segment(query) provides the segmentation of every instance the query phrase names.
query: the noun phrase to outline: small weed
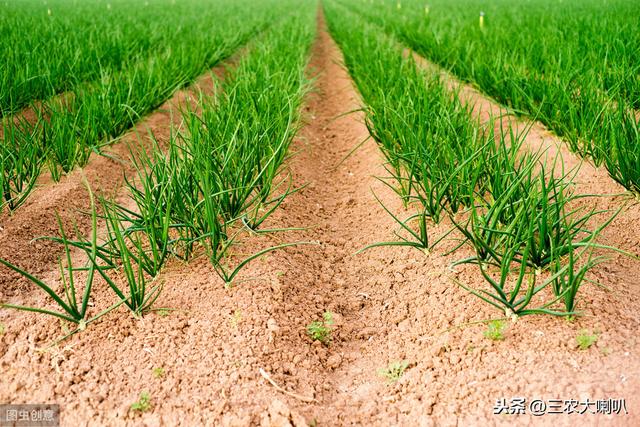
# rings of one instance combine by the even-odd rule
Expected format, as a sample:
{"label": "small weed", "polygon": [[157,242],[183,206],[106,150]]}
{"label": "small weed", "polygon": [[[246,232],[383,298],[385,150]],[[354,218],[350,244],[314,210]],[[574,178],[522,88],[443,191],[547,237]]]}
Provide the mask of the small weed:
{"label": "small weed", "polygon": [[237,328],[242,319],[242,314],[240,310],[235,310],[230,320],[231,323],[234,328]]}
{"label": "small weed", "polygon": [[390,363],[386,368],[382,368],[378,370],[378,374],[386,378],[389,383],[394,383],[398,381],[402,376],[404,372],[409,365],[409,361],[396,361]]}
{"label": "small weed", "polygon": [[158,309],[157,312],[158,316],[162,317],[166,317],[169,316],[170,312],[168,309]]}
{"label": "small weed", "polygon": [[158,379],[164,377],[165,373],[165,372],[164,368],[160,367],[159,367],[152,369],[153,376]]}
{"label": "small weed", "polygon": [[504,332],[506,328],[506,322],[502,320],[495,320],[487,323],[487,329],[482,334],[487,338],[495,341],[504,340]]}
{"label": "small weed", "polygon": [[150,399],[151,399],[149,394],[147,391],[143,391],[140,395],[139,400],[133,403],[130,408],[133,411],[145,412],[149,411],[152,407]]}
{"label": "small weed", "polygon": [[612,350],[608,347],[604,347],[601,349],[601,353],[605,356],[607,356],[611,354],[612,352]]}
{"label": "small weed", "polygon": [[5,331],[5,327],[4,324],[1,324],[0,322],[0,336],[4,335]]}
{"label": "small weed", "polygon": [[577,335],[576,340],[578,347],[582,350],[586,350],[596,343],[598,339],[598,335],[594,333],[595,334],[590,334],[587,330],[583,330]]}
{"label": "small weed", "polygon": [[310,337],[315,341],[319,341],[324,344],[328,345],[331,339],[332,326],[334,322],[332,313],[327,311],[323,315],[323,320],[319,321],[314,321],[310,323],[307,327],[307,332]]}

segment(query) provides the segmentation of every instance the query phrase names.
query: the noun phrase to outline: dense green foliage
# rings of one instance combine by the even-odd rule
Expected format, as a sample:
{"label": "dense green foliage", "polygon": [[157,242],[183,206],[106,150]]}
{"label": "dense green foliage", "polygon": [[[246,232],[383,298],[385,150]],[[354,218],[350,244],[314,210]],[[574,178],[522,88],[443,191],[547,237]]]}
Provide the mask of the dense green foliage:
{"label": "dense green foliage", "polygon": [[[86,81],[75,81],[72,92],[66,96],[44,99],[41,105],[34,106],[38,119],[34,122],[21,120],[16,124],[8,117],[4,124],[5,141],[0,142],[0,163],[2,170],[0,177],[3,199],[0,203],[14,210],[30,191],[44,163],[48,165],[54,179],[78,166],[86,164],[90,154],[120,135],[146,114],[159,106],[177,89],[191,81],[221,60],[227,57],[250,38],[273,22],[291,7],[290,2],[275,1],[262,3],[257,7],[247,0],[232,3],[221,0],[209,3],[187,2],[190,6],[181,13],[176,14],[171,3],[154,5],[148,19],[178,22],[158,29],[159,36],[154,36],[153,49],[146,49],[147,53],[128,57],[118,54],[118,66],[103,67],[94,72],[88,70],[96,65],[96,61],[87,62]],[[69,65],[75,63],[68,56],[85,58],[83,53],[68,45],[69,52],[60,54]],[[92,3],[96,13],[105,13],[102,3]],[[25,70],[31,78],[31,67],[27,65]],[[111,11],[124,5],[113,5]],[[175,14],[170,19],[162,14]],[[26,165],[24,152],[29,153]],[[91,27],[91,22],[85,22],[85,26]],[[115,34],[121,31],[114,27]],[[93,73],[94,80],[87,76]]]}
{"label": "dense green foliage", "polygon": [[101,75],[125,67],[127,63],[138,60],[150,54],[185,31],[188,19],[192,19],[195,3],[155,0],[147,6],[144,2],[107,1],[103,2],[83,2],[72,0],[31,1],[27,0],[13,1],[0,4],[0,25],[3,31],[0,41],[0,89],[0,116],[16,112],[33,100],[44,100],[57,93],[73,89],[76,84],[98,80]]}
{"label": "dense green foliage", "polygon": [[[480,0],[432,1],[425,8],[425,2],[416,0],[339,0],[344,4],[397,37],[401,41],[430,60],[448,69],[461,79],[472,82],[501,103],[539,120],[567,140],[573,150],[607,167],[612,177],[631,191],[640,191],[640,145],[637,110],[640,106],[640,11],[633,0],[604,0],[568,1],[534,0],[518,2],[503,0],[488,2]],[[481,26],[480,13],[484,13]]]}
{"label": "dense green foliage", "polygon": [[441,239],[432,242],[429,238],[430,221],[439,222],[445,212],[475,255],[461,260],[455,264],[471,263],[477,265],[490,290],[464,287],[487,302],[509,313],[521,315],[534,313],[571,314],[575,311],[575,297],[586,272],[599,260],[589,257],[602,226],[591,230],[586,224],[598,212],[576,208],[574,203],[579,197],[572,192],[571,175],[558,174],[544,167],[541,154],[520,153],[523,135],[516,135],[509,129],[496,129],[493,123],[482,125],[473,118],[469,106],[462,105],[455,94],[447,91],[437,75],[429,75],[419,70],[411,57],[405,57],[401,46],[363,18],[334,2],[326,2],[325,7],[330,29],[343,51],[346,64],[363,98],[369,132],[379,143],[388,162],[388,170],[394,178],[389,184],[417,213],[404,220],[394,216],[402,231],[399,241],[378,243],[371,246],[393,245],[415,247],[429,252]]}
{"label": "dense green foliage", "polygon": [[[310,85],[305,72],[314,35],[314,5],[294,2],[279,4],[290,9],[284,20],[275,21],[272,27],[250,42],[246,53],[218,86],[213,96],[200,95],[196,109],[182,111],[186,129],[173,133],[168,147],[153,146],[133,153],[137,174],[126,179],[130,200],[122,204],[102,197],[92,204],[92,233],[89,239],[76,232],[75,238],[68,237],[61,225],[61,236],[48,238],[63,245],[67,257],[59,263],[64,290],[58,295],[52,287],[12,264],[0,258],[0,262],[27,278],[48,294],[59,307],[59,311],[6,304],[2,306],[48,314],[76,323],[82,328],[104,314],[91,313],[87,308],[94,278],[101,277],[119,298],[116,305],[124,304],[138,317],[151,308],[162,289],[160,274],[167,260],[172,256],[187,261],[195,255],[205,253],[226,285],[231,285],[238,272],[252,260],[268,252],[298,243],[287,243],[263,249],[244,258],[230,252],[241,235],[284,231],[261,228],[263,223],[293,190],[281,168],[299,126],[301,105]],[[72,247],[84,251],[88,260],[86,267],[73,267],[69,251]],[[73,275],[80,271],[89,271],[85,288],[77,288]],[[98,219],[106,225],[106,236],[98,242]],[[76,299],[76,292],[82,292],[82,299]]]}

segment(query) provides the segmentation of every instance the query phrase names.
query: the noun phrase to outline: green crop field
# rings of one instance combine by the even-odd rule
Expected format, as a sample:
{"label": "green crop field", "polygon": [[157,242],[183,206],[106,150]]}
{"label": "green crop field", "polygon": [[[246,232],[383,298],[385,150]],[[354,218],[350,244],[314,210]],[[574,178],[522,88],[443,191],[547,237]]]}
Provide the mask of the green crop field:
{"label": "green crop field", "polygon": [[640,284],[640,8],[631,0],[233,0],[1,0],[0,15],[0,366],[7,373],[0,386],[0,425],[44,414],[53,423],[32,425],[398,425],[545,425],[565,413],[558,425],[638,425],[640,421]]}
{"label": "green crop field", "polygon": [[430,2],[426,7],[423,1],[377,2],[363,2],[343,0],[339,3],[376,23],[384,31],[392,34],[412,49],[452,72],[460,78],[476,85],[485,93],[517,112],[539,120],[567,141],[574,151],[599,165],[604,164],[613,178],[628,189],[637,192],[640,188],[640,163],[638,122],[640,103],[640,35],[637,30],[639,15],[634,3],[626,1],[608,1],[556,2],[545,0],[514,2],[506,0],[488,3],[484,1]]}

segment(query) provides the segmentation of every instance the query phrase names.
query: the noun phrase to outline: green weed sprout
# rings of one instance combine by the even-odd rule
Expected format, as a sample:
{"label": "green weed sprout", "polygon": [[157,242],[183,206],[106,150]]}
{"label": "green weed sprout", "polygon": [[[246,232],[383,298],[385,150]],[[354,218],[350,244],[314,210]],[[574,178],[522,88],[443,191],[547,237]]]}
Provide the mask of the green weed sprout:
{"label": "green weed sprout", "polygon": [[331,339],[332,327],[334,323],[333,317],[332,313],[327,311],[323,315],[323,319],[318,321],[314,321],[310,323],[307,327],[307,333],[313,341],[320,341],[322,344],[327,345],[330,343]]}
{"label": "green weed sprout", "polygon": [[130,410],[136,412],[145,412],[149,411],[152,407],[150,395],[147,391],[142,391],[139,397],[139,400],[131,404]]}
{"label": "green weed sprout", "polygon": [[386,368],[382,368],[378,370],[378,374],[386,378],[389,383],[394,383],[398,381],[402,376],[405,371],[409,365],[409,361],[394,361],[389,364]]}
{"label": "green weed sprout", "polygon": [[487,324],[487,330],[483,331],[483,335],[487,338],[491,340],[496,341],[504,340],[504,332],[507,326],[506,322],[503,320],[493,320]]}
{"label": "green weed sprout", "polygon": [[586,330],[581,330],[579,334],[576,337],[576,342],[578,346],[581,350],[586,350],[596,343],[598,339],[598,335],[594,333],[595,334],[591,334]]}

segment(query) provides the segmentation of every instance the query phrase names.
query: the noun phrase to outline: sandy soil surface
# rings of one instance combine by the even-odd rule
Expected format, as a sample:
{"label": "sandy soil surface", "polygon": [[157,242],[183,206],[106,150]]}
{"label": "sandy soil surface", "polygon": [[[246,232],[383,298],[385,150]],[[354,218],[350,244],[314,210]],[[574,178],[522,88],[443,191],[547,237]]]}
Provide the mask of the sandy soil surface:
{"label": "sandy soil surface", "polygon": [[[455,285],[452,278],[476,286],[482,285],[472,267],[449,270],[450,262],[470,254],[466,248],[448,256],[442,255],[457,244],[448,240],[431,256],[412,249],[380,248],[353,255],[365,245],[393,238],[394,223],[375,199],[374,192],[391,211],[407,216],[395,194],[374,177],[386,175],[381,154],[372,139],[345,159],[349,152],[368,136],[361,113],[343,114],[360,106],[357,95],[341,63],[342,57],[319,19],[319,35],[313,49],[310,73],[318,73],[317,89],[307,100],[305,126],[294,144],[295,155],[288,164],[297,185],[309,184],[286,200],[267,226],[307,228],[276,236],[245,238],[246,251],[285,241],[316,242],[272,253],[251,264],[242,274],[242,282],[227,290],[204,257],[186,265],[173,261],[160,276],[165,285],[157,306],[176,310],[152,313],[137,321],[122,308],[52,350],[39,351],[62,333],[61,324],[41,316],[3,310],[0,317],[6,331],[0,338],[0,402],[55,402],[61,404],[63,425],[420,425],[424,426],[489,425],[591,425],[631,426],[640,424],[639,293],[640,265],[618,256],[595,272],[594,277],[610,290],[586,284],[579,304],[585,315],[573,322],[545,316],[528,316],[509,326],[504,341],[492,342],[482,336],[483,324],[467,324],[503,315]],[[26,244],[33,236],[55,232],[50,219],[39,219],[42,213],[69,206],[68,221],[78,216],[74,209],[87,207],[78,175],[40,192],[13,218],[2,218],[5,229],[0,236],[0,251],[53,280],[56,250]],[[587,399],[625,398],[629,416],[549,415],[536,419],[523,416],[492,414],[497,398]],[[631,209],[622,214],[602,240],[638,252],[637,214]],[[42,295],[0,269],[3,297],[46,306]],[[334,313],[334,331],[328,347],[310,340],[304,328],[327,311]],[[611,180],[601,171],[585,166],[577,180],[606,194],[615,190]],[[396,361],[408,361],[408,368],[398,382],[390,384],[377,371]],[[123,169],[101,159],[93,174],[114,174],[99,182],[111,190]],[[599,330],[598,343],[584,352],[576,348],[575,337],[580,329]],[[128,409],[144,390],[149,392],[153,409],[141,415]],[[96,312],[115,301],[105,285],[97,287],[94,298]],[[431,230],[434,236],[447,230],[450,225],[445,222]],[[261,370],[279,386],[278,390],[261,375]],[[605,203],[616,206],[620,200],[608,198]],[[155,368],[163,368],[163,375],[154,375]],[[576,161],[568,153],[565,162]],[[543,138],[554,146],[550,135]]]}

